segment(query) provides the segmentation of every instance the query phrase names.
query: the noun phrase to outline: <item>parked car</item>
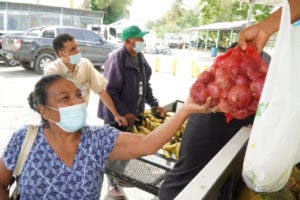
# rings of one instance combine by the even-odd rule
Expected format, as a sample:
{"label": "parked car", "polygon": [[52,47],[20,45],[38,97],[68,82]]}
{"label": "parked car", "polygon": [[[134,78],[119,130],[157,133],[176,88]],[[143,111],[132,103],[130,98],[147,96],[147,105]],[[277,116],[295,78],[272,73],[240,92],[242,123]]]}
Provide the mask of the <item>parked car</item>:
{"label": "parked car", "polygon": [[164,38],[164,42],[166,46],[167,45],[170,48],[177,48],[182,49],[184,45],[184,42],[181,36],[180,35],[172,34],[166,34]]}
{"label": "parked car", "polygon": [[0,31],[0,60],[3,60],[5,65],[11,66],[15,66],[19,64],[18,61],[10,59],[7,58],[5,54],[2,50],[2,39],[3,35],[10,34],[16,34],[20,35],[23,33],[21,32],[14,32]]}
{"label": "parked car", "polygon": [[148,44],[146,46],[143,52],[145,53],[152,54],[159,54],[168,55],[172,55],[172,53],[169,48],[170,47],[165,46],[160,43],[155,43],[154,45]]}
{"label": "parked car", "polygon": [[108,54],[112,51],[120,46],[120,45],[112,43],[111,42],[102,40],[102,37],[93,32],[86,29],[76,27],[62,26],[50,26],[46,27],[35,27],[30,29],[21,36],[12,35],[8,35],[3,37],[3,51],[7,56],[7,58],[12,59],[19,61],[23,68],[30,70],[35,70],[37,73],[42,74],[45,67],[57,57],[52,47],[52,42],[55,37],[60,33],[66,32],[74,36],[78,43],[82,56],[89,59],[94,65],[97,69],[101,69],[102,66]]}

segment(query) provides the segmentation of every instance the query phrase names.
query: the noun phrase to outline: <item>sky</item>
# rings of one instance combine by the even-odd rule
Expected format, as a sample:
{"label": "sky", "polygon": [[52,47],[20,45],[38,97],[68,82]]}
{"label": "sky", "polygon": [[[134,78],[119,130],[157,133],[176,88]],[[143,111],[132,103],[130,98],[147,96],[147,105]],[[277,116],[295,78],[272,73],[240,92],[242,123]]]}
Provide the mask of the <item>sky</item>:
{"label": "sky", "polygon": [[[133,0],[133,2],[130,8],[130,20],[142,26],[145,25],[146,22],[150,20],[155,20],[161,17],[168,11],[172,4],[175,0]],[[184,4],[191,6],[195,5],[195,3],[199,1],[197,0],[184,0]]]}

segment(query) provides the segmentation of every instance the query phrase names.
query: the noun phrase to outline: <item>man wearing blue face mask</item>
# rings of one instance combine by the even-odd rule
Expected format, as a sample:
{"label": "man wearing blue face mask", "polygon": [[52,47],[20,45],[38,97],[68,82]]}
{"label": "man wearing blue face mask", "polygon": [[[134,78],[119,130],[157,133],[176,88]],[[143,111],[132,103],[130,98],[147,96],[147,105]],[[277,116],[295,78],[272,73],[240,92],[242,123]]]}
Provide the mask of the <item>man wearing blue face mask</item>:
{"label": "man wearing blue face mask", "polygon": [[73,36],[67,33],[62,33],[57,36],[53,41],[53,47],[56,53],[59,58],[51,63],[45,68],[44,73],[46,75],[58,74],[63,75],[71,79],[81,88],[82,94],[85,98],[85,102],[88,103],[90,90],[92,90],[97,94],[99,94],[100,98],[113,114],[113,120],[117,122],[121,126],[127,126],[127,122],[126,118],[121,116],[117,111],[115,106],[110,96],[106,90],[107,81],[93,66],[91,62],[87,59],[82,57],[76,41]]}
{"label": "man wearing blue face mask", "polygon": [[[145,108],[145,102],[153,109],[158,111],[161,115],[165,112],[159,105],[158,100],[153,95],[151,86],[149,81],[152,73],[151,68],[141,52],[145,45],[143,37],[150,32],[146,31],[142,31],[138,26],[133,25],[126,28],[122,31],[121,39],[124,42],[122,47],[112,52],[105,61],[104,68],[104,77],[108,79],[107,91],[111,96],[120,114],[124,116],[127,120],[129,129],[138,119],[138,118],[143,112]],[[104,119],[104,122],[110,124],[114,121],[112,113],[107,108],[101,101],[99,101],[98,112],[98,117]],[[109,178],[110,185],[109,192],[110,197],[117,199],[124,199],[123,193],[122,195],[115,181]]]}

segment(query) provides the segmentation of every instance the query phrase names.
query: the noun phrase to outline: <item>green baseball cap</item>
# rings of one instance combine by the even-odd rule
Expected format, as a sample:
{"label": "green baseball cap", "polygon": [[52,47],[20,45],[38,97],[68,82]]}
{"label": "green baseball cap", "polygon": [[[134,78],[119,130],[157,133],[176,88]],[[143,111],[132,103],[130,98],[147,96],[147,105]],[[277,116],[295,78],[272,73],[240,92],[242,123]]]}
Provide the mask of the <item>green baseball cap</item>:
{"label": "green baseball cap", "polygon": [[133,37],[137,38],[141,38],[145,35],[149,33],[149,31],[142,31],[138,26],[134,25],[130,26],[126,28],[122,31],[122,33],[121,37],[122,41],[124,41],[128,39]]}

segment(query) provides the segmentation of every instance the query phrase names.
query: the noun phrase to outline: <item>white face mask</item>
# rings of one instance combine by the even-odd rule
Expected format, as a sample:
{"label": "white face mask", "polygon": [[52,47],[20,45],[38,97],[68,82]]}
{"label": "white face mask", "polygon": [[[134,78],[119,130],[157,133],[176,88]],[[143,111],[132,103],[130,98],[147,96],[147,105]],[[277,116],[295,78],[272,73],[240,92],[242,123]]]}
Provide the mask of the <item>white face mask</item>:
{"label": "white face mask", "polygon": [[49,106],[46,107],[59,111],[60,115],[60,122],[56,122],[50,119],[49,120],[57,124],[60,128],[69,133],[72,133],[82,128],[85,124],[86,119],[87,115],[87,110],[85,102],[80,104],[72,105],[73,106],[62,107],[57,109]]}
{"label": "white face mask", "polygon": [[141,42],[137,41],[135,43],[135,47],[133,47],[134,51],[137,53],[141,52],[142,50],[143,49],[144,49],[146,45],[145,42]]}
{"label": "white face mask", "polygon": [[80,53],[70,56],[69,57],[70,62],[69,60],[69,62],[74,65],[76,65],[80,62],[81,58],[81,53],[79,52]]}

